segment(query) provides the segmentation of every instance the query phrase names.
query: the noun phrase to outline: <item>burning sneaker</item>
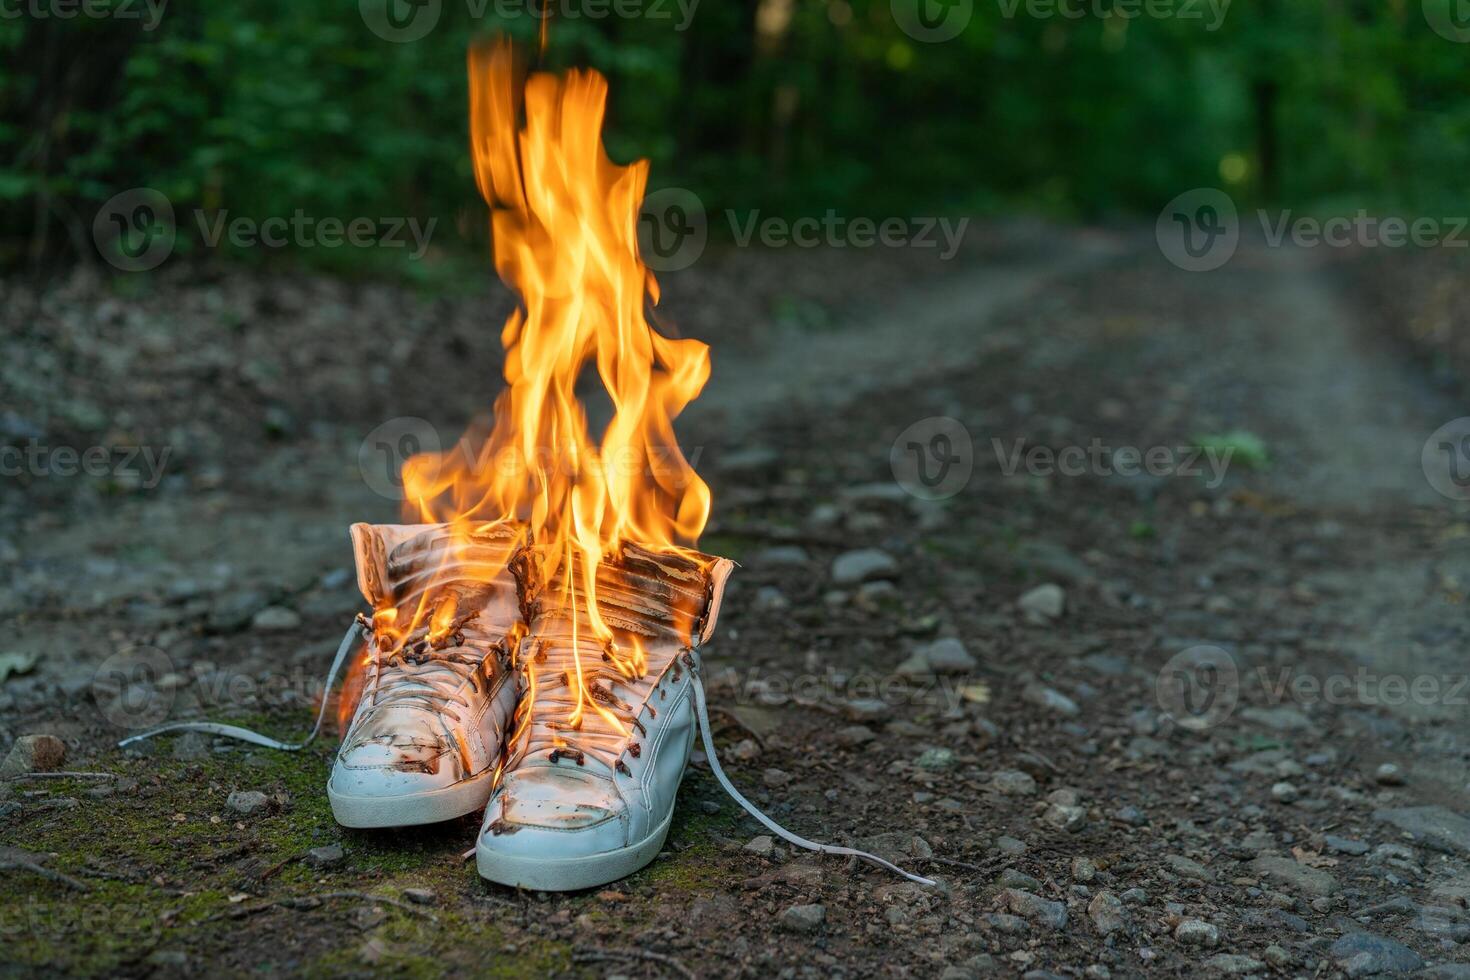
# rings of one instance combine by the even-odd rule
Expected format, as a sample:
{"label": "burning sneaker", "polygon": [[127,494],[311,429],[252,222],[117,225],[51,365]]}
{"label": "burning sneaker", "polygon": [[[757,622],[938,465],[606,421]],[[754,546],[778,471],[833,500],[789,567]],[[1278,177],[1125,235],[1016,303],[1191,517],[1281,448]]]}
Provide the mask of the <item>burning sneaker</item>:
{"label": "burning sneaker", "polygon": [[661,849],[671,822],[676,793],[697,731],[691,649],[712,634],[731,561],[694,554],[664,554],[625,545],[618,556],[597,567],[595,604],[589,603],[579,573],[555,577],[530,615],[530,635],[521,643],[518,660],[521,694],[505,777],[488,806],[476,850],[479,873],[490,881],[539,890],[573,890],[599,885],[625,876],[649,863]]}
{"label": "burning sneaker", "polygon": [[284,742],[238,726],[209,722],[172,723],[121,741],[120,747],[164,733],[193,731],[233,738],[274,749],[297,751],[311,744],[320,730],[334,683],[363,634],[369,641],[358,675],[361,689],[326,789],[337,822],[359,828],[420,825],[449,819],[482,809],[490,794],[502,753],[504,733],[517,701],[509,654],[525,631],[512,567],[526,555],[520,526],[504,522],[475,525],[352,525],[359,589],[375,610],[371,619],[359,616],[342,640],[328,673],[322,704],[311,733],[301,742]]}
{"label": "burning sneaker", "polygon": [[624,544],[616,558],[598,565],[594,601],[589,602],[579,574],[557,576],[529,611],[530,634],[521,642],[516,662],[522,690],[504,779],[489,803],[476,848],[478,873],[496,883],[538,890],[574,890],[598,886],[633,873],[650,862],[661,849],[670,828],[676,794],[698,730],[713,774],[733,799],[770,830],[794,845],[820,852],[862,858],[924,885],[935,884],[866,852],[806,840],[775,823],[741,795],[725,775],[716,757],[700,674],[699,648],[712,636],[732,561],[687,551],[655,552]]}
{"label": "burning sneaker", "polygon": [[498,522],[461,533],[447,525],[353,525],[352,530],[360,590],[374,609],[361,695],[326,787],[334,816],[344,826],[364,828],[416,825],[443,821],[481,809],[489,797],[501,757],[504,733],[516,703],[516,687],[510,668],[511,649],[524,631],[512,568],[522,536],[518,527]]}

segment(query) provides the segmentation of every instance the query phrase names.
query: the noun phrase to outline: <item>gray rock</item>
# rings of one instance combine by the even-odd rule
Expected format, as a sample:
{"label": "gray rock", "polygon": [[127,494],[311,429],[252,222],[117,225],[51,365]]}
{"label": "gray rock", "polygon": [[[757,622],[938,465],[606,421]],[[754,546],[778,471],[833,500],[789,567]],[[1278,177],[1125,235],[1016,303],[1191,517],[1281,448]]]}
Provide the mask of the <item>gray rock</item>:
{"label": "gray rock", "polygon": [[1006,857],[1018,857],[1024,855],[1027,850],[1027,845],[1022,841],[1011,836],[1003,835],[996,838],[994,842],[996,848],[1000,854]]}
{"label": "gray rock", "polygon": [[1174,931],[1175,939],[1185,945],[1211,947],[1218,945],[1219,941],[1219,929],[1213,924],[1199,919],[1186,919],[1178,924]]}
{"label": "gray rock", "polygon": [[1123,902],[1109,891],[1102,890],[1095,895],[1088,906],[1088,914],[1098,934],[1105,936],[1125,928],[1128,920]]}
{"label": "gray rock", "polygon": [[765,858],[772,858],[775,852],[774,838],[769,835],[758,835],[744,845],[743,850],[758,857]]}
{"label": "gray rock", "polygon": [[18,737],[0,767],[0,776],[11,776],[34,772],[59,771],[66,759],[66,745],[61,739],[49,734],[33,734]]}
{"label": "gray rock", "polygon": [[1239,975],[1256,973],[1261,971],[1266,967],[1261,961],[1246,955],[1221,953],[1207,959],[1204,964],[1207,969],[1226,975]]}
{"label": "gray rock", "polygon": [[756,554],[752,563],[758,565],[787,567],[792,566],[803,566],[811,562],[811,557],[804,548],[794,545],[781,545],[766,548]]}
{"label": "gray rock", "polygon": [[1121,822],[1130,826],[1142,826],[1148,824],[1148,818],[1138,807],[1131,805],[1125,805],[1115,812],[1114,817]]}
{"label": "gray rock", "polygon": [[820,904],[807,904],[788,907],[780,914],[779,921],[780,927],[788,931],[803,933],[812,933],[821,927],[825,920],[825,907]]}
{"label": "gray rock", "polygon": [[1284,732],[1307,731],[1314,728],[1313,723],[1298,709],[1286,706],[1271,708],[1261,708],[1251,707],[1243,709],[1240,713],[1241,717],[1275,731]]}
{"label": "gray rock", "polygon": [[1447,963],[1429,967],[1415,975],[1423,980],[1470,980],[1470,963]]}
{"label": "gray rock", "polygon": [[931,771],[942,771],[953,767],[957,761],[954,752],[948,748],[932,747],[923,751],[914,762],[917,767]]}
{"label": "gray rock", "polygon": [[1057,930],[1065,928],[1068,918],[1066,907],[1060,902],[1047,900],[1029,892],[1008,887],[999,893],[998,898],[1009,911],[1050,929]]}
{"label": "gray rock", "polygon": [[999,964],[991,954],[985,953],[980,953],[966,960],[965,966],[975,974],[980,976],[984,976],[998,972]]}
{"label": "gray rock", "polygon": [[1097,866],[1092,859],[1078,855],[1071,861],[1071,872],[1074,880],[1081,883],[1091,882],[1096,877],[1098,870]]}
{"label": "gray rock", "polygon": [[916,652],[900,663],[895,669],[895,673],[902,677],[913,678],[932,678],[934,671],[926,657],[921,653]]}
{"label": "gray rock", "polygon": [[1034,795],[1037,791],[1037,785],[1034,778],[1028,774],[1017,770],[1002,770],[993,774],[991,782],[994,789],[1005,795],[1021,796]]}
{"label": "gray rock", "polygon": [[1059,618],[1065,610],[1065,592],[1059,585],[1048,583],[1031,589],[1021,595],[1017,601],[1018,606],[1030,621],[1044,623]]}
{"label": "gray rock", "polygon": [[1367,853],[1370,849],[1370,845],[1365,842],[1358,840],[1329,834],[1324,836],[1324,843],[1327,850],[1335,853],[1353,856],[1360,856]]}
{"label": "gray rock", "polygon": [[309,866],[319,869],[325,869],[337,866],[345,860],[345,852],[341,845],[334,844],[311,849],[307,854],[305,860]]}
{"label": "gray rock", "polygon": [[294,629],[301,625],[301,617],[294,610],[281,606],[268,606],[255,613],[251,620],[251,628],[260,631],[282,631]]}
{"label": "gray rock", "polygon": [[1273,855],[1259,855],[1250,865],[1252,871],[1263,878],[1315,897],[1327,897],[1338,891],[1339,883],[1325,871],[1302,864],[1291,858]]}
{"label": "gray rock", "polygon": [[1042,887],[1041,883],[1033,877],[1016,869],[1008,868],[1003,870],[997,880],[999,886],[1005,888],[1013,888],[1025,891],[1037,891]]}
{"label": "gray rock", "polygon": [[268,606],[268,597],[261,592],[246,590],[232,590],[225,593],[212,608],[207,617],[207,626],[211,631],[219,633],[228,633],[240,631],[250,625],[256,613]]}
{"label": "gray rock", "polygon": [[907,862],[917,858],[922,859],[934,856],[932,848],[924,838],[911,832],[894,831],[857,839],[856,847],[872,853],[892,863],[902,866]]}
{"label": "gray rock", "polygon": [[767,585],[758,588],[754,600],[754,605],[757,609],[767,611],[780,611],[790,608],[790,601],[779,588]]}
{"label": "gray rock", "polygon": [[1038,684],[1027,685],[1023,692],[1023,698],[1030,703],[1068,717],[1072,717],[1080,714],[1080,709],[1075,701],[1049,687]]}
{"label": "gray rock", "polygon": [[935,673],[943,674],[963,674],[972,671],[979,663],[958,638],[942,638],[915,648],[915,654],[923,657]]}
{"label": "gray rock", "polygon": [[987,913],[982,917],[984,922],[997,932],[1010,935],[1022,935],[1029,931],[1029,927],[1025,919],[1015,915],[1004,913]]}
{"label": "gray rock", "polygon": [[1411,972],[1423,968],[1424,962],[1420,956],[1407,947],[1391,939],[1365,932],[1345,934],[1331,945],[1330,954],[1335,964],[1351,977]]}
{"label": "gray rock", "polygon": [[1072,833],[1080,832],[1087,825],[1087,811],[1082,807],[1057,804],[1053,804],[1044,812],[1043,819],[1046,824],[1054,828]]}
{"label": "gray rock", "polygon": [[1271,788],[1271,796],[1279,802],[1289,804],[1297,801],[1300,797],[1300,792],[1293,783],[1282,781],[1274,784]]}
{"label": "gray rock", "polygon": [[1404,786],[1405,778],[1402,768],[1394,763],[1383,763],[1375,770],[1374,779],[1378,784],[1386,786]]}
{"label": "gray rock", "polygon": [[267,808],[270,804],[270,799],[265,793],[257,791],[234,791],[229,796],[226,803],[227,809],[238,814],[248,816],[253,815]]}
{"label": "gray rock", "polygon": [[1417,807],[1381,810],[1374,813],[1375,819],[1388,823],[1404,831],[1426,846],[1443,852],[1470,855],[1470,819],[1441,806],[1421,806]]}
{"label": "gray rock", "polygon": [[839,743],[848,746],[859,746],[872,741],[876,736],[872,730],[864,725],[845,726],[834,734]]}
{"label": "gray rock", "polygon": [[831,570],[831,578],[836,585],[854,585],[870,580],[895,577],[898,571],[898,565],[895,559],[885,552],[875,549],[860,549],[844,553],[834,560]]}
{"label": "gray rock", "polygon": [[1217,877],[1204,866],[1193,860],[1180,855],[1170,855],[1165,857],[1165,864],[1178,875],[1183,878],[1213,883]]}

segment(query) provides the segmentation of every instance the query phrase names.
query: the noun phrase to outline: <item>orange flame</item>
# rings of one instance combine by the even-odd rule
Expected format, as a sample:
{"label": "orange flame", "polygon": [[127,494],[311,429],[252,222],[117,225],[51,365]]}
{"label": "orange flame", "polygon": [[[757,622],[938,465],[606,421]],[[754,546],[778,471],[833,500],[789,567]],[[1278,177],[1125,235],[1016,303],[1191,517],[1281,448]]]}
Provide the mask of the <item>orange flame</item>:
{"label": "orange flame", "polygon": [[[699,393],[711,372],[707,344],[659,335],[646,320],[645,305],[659,300],[657,283],[638,255],[636,225],[648,175],[647,160],[620,167],[609,160],[600,141],[608,84],[596,71],[572,71],[564,77],[538,72],[519,84],[512,49],[502,41],[469,55],[471,146],[477,183],[490,208],[496,269],[521,301],[502,329],[507,389],[495,400],[493,428],[467,434],[448,452],[414,456],[403,467],[406,521],[449,524],[466,530],[487,520],[523,520],[543,557],[539,567],[548,582],[563,568],[561,602],[583,594],[594,636],[586,639],[599,658],[612,633],[596,609],[596,568],[623,542],[674,550],[694,543],[709,517],[710,492],[678,447],[672,421]],[[576,386],[587,367],[593,366],[614,412],[599,440],[594,440]],[[428,622],[431,633],[452,621],[454,609],[419,609],[407,624],[385,623],[398,641]],[[619,670],[642,671],[643,651],[616,651]],[[606,713],[586,692],[579,664],[576,680],[584,707]]]}

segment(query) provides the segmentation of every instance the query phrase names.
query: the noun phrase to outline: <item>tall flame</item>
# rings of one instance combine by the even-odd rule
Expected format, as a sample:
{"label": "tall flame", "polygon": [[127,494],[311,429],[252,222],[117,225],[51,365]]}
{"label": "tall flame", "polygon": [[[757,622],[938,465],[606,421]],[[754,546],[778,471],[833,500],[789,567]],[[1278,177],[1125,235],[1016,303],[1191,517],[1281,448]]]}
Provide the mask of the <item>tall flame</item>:
{"label": "tall flame", "polygon": [[[710,373],[708,346],[698,340],[665,338],[646,321],[646,304],[658,302],[658,285],[638,255],[637,222],[648,174],[647,160],[620,167],[607,158],[601,140],[608,83],[595,71],[573,71],[562,77],[538,71],[520,84],[509,43],[501,42],[469,52],[471,146],[478,189],[490,205],[495,268],[521,301],[502,329],[507,387],[495,401],[493,427],[469,432],[448,452],[415,456],[404,465],[405,519],[470,529],[488,520],[515,519],[525,522],[548,582],[563,568],[561,597],[572,602],[574,573],[596,636],[587,642],[600,653],[612,634],[596,610],[596,568],[623,542],[672,551],[694,543],[709,517],[710,492],[678,447],[672,421],[700,392]],[[589,364],[594,366],[614,412],[599,440],[594,440],[576,386]],[[392,631],[400,637],[453,614],[424,608]],[[629,670],[641,659],[641,651],[627,651]],[[588,709],[601,709],[583,694]]]}

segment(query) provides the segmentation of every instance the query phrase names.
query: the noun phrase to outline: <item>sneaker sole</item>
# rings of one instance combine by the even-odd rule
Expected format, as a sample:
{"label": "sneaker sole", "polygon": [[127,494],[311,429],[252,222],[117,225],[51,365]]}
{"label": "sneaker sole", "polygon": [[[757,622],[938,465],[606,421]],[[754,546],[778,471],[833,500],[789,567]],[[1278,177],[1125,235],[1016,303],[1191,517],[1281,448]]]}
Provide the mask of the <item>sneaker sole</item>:
{"label": "sneaker sole", "polygon": [[673,816],[672,807],[669,814],[655,831],[641,841],[617,850],[574,858],[559,859],[498,854],[480,847],[476,848],[476,862],[480,876],[498,884],[538,891],[573,891],[595,887],[624,878],[649,864],[661,850],[670,828]]}
{"label": "sneaker sole", "polygon": [[483,809],[488,802],[492,789],[494,770],[487,771],[442,789],[426,792],[393,796],[357,796],[336,793],[328,784],[327,792],[334,818],[341,826],[357,829],[374,829],[432,824],[454,819]]}

